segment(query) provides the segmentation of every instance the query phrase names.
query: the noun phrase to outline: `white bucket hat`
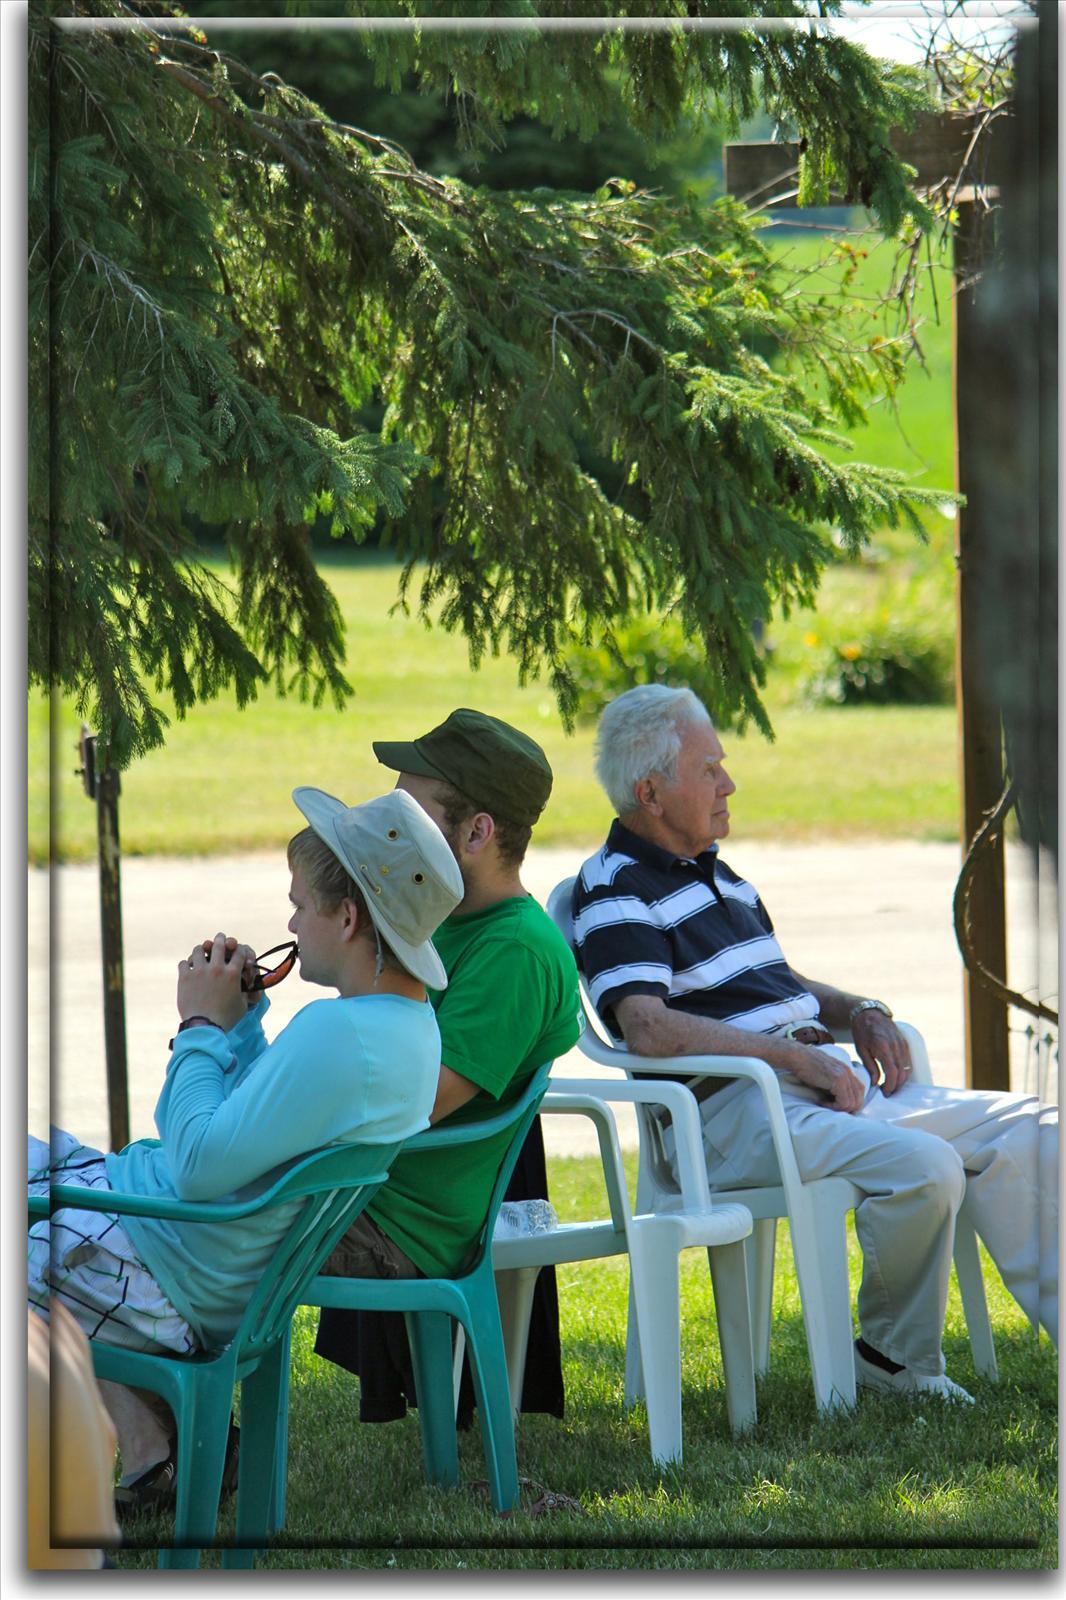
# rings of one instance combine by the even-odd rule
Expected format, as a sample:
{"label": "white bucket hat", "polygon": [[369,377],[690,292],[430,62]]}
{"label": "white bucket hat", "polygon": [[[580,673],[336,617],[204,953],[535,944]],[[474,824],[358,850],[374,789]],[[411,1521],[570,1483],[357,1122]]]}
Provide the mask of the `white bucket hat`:
{"label": "white bucket hat", "polygon": [[351,808],[316,787],[297,787],[291,797],[317,835],[339,859],[364,896],[371,919],[405,969],[433,989],[446,988],[447,974],[429,937],[463,897],[464,887],[459,867],[440,829],[410,795],[400,789]]}

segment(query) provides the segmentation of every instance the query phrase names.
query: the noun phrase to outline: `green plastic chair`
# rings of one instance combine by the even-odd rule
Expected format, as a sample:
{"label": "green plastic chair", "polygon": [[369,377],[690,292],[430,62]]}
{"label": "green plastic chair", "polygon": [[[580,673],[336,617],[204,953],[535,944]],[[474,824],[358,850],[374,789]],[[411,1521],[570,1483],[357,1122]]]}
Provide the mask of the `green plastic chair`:
{"label": "green plastic chair", "polygon": [[[451,1488],[459,1482],[453,1373],[452,1318],[465,1330],[492,1503],[498,1513],[511,1512],[518,1500],[518,1480],[513,1417],[503,1336],[492,1263],[491,1240],[498,1212],[520,1150],[546,1091],[551,1061],[537,1070],[519,1100],[506,1111],[482,1122],[450,1127],[446,1123],[414,1136],[405,1146],[403,1154],[468,1144],[496,1135],[509,1126],[514,1132],[499,1170],[471,1265],[458,1277],[385,1280],[316,1276],[300,1297],[303,1305],[404,1313],[412,1355],[425,1474],[429,1483]],[[287,1430],[279,1413],[278,1481],[275,1490],[277,1505],[283,1506]]]}
{"label": "green plastic chair", "polygon": [[269,1207],[304,1200],[253,1294],[232,1342],[222,1350],[183,1357],[136,1352],[90,1339],[96,1377],[150,1390],[162,1396],[174,1412],[178,1436],[174,1545],[159,1551],[160,1568],[196,1568],[201,1548],[214,1544],[234,1386],[241,1382],[241,1443],[239,1459],[236,1543],[244,1548],[223,1551],[223,1566],[250,1566],[254,1553],[281,1524],[283,1507],[273,1503],[276,1441],[286,1413],[291,1319],[317,1269],[386,1178],[401,1142],[384,1145],[335,1145],[301,1159],[259,1196],[245,1203],[193,1203],[69,1185],[53,1187],[48,1196],[30,1197],[30,1220],[68,1207],[214,1224],[246,1217]]}

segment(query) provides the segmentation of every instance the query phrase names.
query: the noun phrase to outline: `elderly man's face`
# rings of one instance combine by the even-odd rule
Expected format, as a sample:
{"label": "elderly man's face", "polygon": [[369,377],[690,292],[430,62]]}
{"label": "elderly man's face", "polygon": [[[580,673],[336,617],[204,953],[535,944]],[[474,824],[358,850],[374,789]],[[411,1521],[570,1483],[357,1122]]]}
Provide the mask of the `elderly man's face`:
{"label": "elderly man's face", "polygon": [[723,766],[724,751],[713,727],[691,725],[684,728],[676,778],[671,782],[655,779],[655,804],[658,808],[657,831],[664,846],[683,856],[695,856],[728,834],[730,823],[728,799],[737,788]]}

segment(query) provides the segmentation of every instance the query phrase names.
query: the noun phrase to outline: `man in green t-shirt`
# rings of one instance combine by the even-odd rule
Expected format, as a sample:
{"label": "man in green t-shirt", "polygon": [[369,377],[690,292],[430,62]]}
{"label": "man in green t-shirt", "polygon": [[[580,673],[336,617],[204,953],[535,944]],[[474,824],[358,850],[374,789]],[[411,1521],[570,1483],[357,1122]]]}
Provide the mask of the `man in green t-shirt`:
{"label": "man in green t-shirt", "polygon": [[[447,1118],[464,1123],[485,1119],[515,1101],[538,1066],[563,1054],[575,1043],[581,1028],[577,973],[572,954],[551,919],[521,885],[520,871],[533,827],[551,793],[552,773],[544,753],[532,739],[496,718],[463,707],[427,734],[410,742],[375,742],[377,759],[400,774],[396,786],[409,792],[441,828],[457,859],[464,882],[464,898],[433,939],[449,978],[447,990],[429,991],[442,1039],[442,1066],[431,1122]],[[482,1143],[398,1158],[388,1181],[334,1253],[326,1270],[352,1276],[446,1276],[461,1271],[476,1241],[507,1140],[506,1134]],[[316,1352],[360,1373],[366,1390],[368,1363],[356,1330],[372,1322],[365,1314],[325,1311],[321,1317]],[[523,1155],[543,1175],[543,1148],[537,1123]],[[394,1405],[368,1409],[361,1396],[363,1418],[396,1416]]]}

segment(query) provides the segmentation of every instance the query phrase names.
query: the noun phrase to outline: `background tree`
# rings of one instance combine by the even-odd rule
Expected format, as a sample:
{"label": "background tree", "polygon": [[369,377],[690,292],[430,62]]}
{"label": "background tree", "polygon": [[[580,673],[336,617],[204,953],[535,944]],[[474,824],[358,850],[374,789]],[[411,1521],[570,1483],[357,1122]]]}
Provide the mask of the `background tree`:
{"label": "background tree", "polygon": [[[811,597],[832,524],[849,543],[939,497],[868,466],[831,466],[820,449],[901,373],[901,349],[889,339],[854,341],[832,305],[780,294],[773,264],[741,208],[610,182],[591,194],[494,190],[427,173],[389,139],[329,117],[297,90],[218,51],[201,31],[152,28],[172,8],[133,0],[43,0],[31,8],[31,269],[30,680],[74,691],[119,763],[162,740],[165,721],[152,692],[168,688],[180,713],[230,682],[243,703],[269,675],[282,690],[345,696],[337,607],[313,564],[306,528],[317,514],[358,535],[382,510],[421,607],[466,634],[474,664],[486,649],[511,651],[523,676],[545,671],[566,716],[575,701],[565,647],[603,633],[643,604],[673,610],[708,652],[718,714],[765,723],[751,626],[775,605]],[[642,137],[668,138],[682,116],[747,117],[760,101],[804,133],[804,198],[823,199],[830,183],[869,205],[887,232],[924,220],[887,138],[925,99],[916,74],[885,68],[845,41],[802,32],[764,34],[354,34],[381,81],[446,92],[464,149],[503,144],[508,123],[521,114],[559,134],[589,139],[621,106]],[[232,596],[201,564],[187,528],[188,515],[223,526],[234,577]],[[58,31],[58,17],[140,19],[134,31]],[[615,465],[617,494],[582,463],[587,449]],[[800,4],[735,6],[751,15],[804,16]],[[360,427],[360,409],[377,396],[384,409],[379,430]],[[651,15],[701,15],[703,7],[663,3]]]}

